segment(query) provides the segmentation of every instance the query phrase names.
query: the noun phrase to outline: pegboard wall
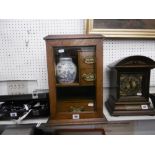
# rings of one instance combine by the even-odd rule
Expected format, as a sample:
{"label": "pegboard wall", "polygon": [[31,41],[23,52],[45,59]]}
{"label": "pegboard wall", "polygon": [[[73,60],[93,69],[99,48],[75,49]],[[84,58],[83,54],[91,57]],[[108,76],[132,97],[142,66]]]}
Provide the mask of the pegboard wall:
{"label": "pegboard wall", "polygon": [[[109,69],[108,65],[120,59],[130,56],[137,55],[141,55],[146,56],[154,60],[155,60],[155,40],[149,40],[133,39],[106,39],[104,42],[103,47],[104,45],[104,85],[105,87],[109,87],[109,78],[107,73]],[[151,75],[150,86],[155,86],[155,69],[151,70]]]}
{"label": "pegboard wall", "polygon": [[[0,20],[0,60],[1,64],[0,65],[0,81],[13,80],[36,80],[38,85],[37,84],[37,89],[48,89],[47,71],[46,52],[45,42],[42,38],[50,34],[81,34],[85,33],[85,20],[81,19],[75,19],[71,20],[65,20]],[[121,58],[133,55],[142,55],[147,56],[155,60],[155,40],[128,40],[126,39],[122,40],[110,39],[106,39],[103,44],[104,48],[104,87],[109,87],[109,79],[106,73],[109,64]],[[155,70],[153,70],[151,74],[151,85],[155,87]]]}
{"label": "pegboard wall", "polygon": [[38,89],[48,89],[47,71],[46,54],[46,49],[45,42],[42,38],[50,34],[84,34],[84,20],[0,20],[0,77],[0,81],[13,80],[37,80],[38,85]]}

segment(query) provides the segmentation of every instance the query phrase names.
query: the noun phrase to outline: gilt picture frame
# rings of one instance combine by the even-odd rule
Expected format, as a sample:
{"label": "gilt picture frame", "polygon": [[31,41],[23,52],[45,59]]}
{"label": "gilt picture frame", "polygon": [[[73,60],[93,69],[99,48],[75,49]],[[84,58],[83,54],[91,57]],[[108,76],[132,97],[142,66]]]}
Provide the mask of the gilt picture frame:
{"label": "gilt picture frame", "polygon": [[106,38],[155,38],[155,19],[87,19],[86,22],[86,33],[89,34],[101,34]]}

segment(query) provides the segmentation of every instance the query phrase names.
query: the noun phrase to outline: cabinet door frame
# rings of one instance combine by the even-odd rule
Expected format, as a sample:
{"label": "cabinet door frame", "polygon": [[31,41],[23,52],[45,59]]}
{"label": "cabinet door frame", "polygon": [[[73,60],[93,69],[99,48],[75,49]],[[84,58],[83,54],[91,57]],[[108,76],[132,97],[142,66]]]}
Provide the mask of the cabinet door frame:
{"label": "cabinet door frame", "polygon": [[[95,38],[96,39],[70,39],[52,40],[46,40],[47,55],[48,71],[48,77],[49,89],[50,107],[50,115],[52,119],[57,119],[59,114],[56,110],[57,105],[56,107],[57,102],[56,97],[56,85],[55,70],[56,64],[55,66],[54,55],[54,47],[61,47],[68,46],[66,47],[79,46],[95,46],[96,48],[96,89],[96,112],[95,112],[91,115],[93,116],[89,115],[88,116],[89,117],[103,117],[103,41],[104,40]],[[86,116],[84,117],[88,117],[86,113]]]}

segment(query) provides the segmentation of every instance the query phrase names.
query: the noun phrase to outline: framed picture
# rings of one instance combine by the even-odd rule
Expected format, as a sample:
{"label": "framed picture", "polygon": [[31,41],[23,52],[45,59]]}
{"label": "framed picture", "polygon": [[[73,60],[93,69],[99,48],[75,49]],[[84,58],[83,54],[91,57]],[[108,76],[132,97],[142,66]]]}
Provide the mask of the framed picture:
{"label": "framed picture", "polygon": [[89,34],[95,34],[100,33],[98,34],[103,34],[104,37],[115,38],[155,38],[155,19],[90,19],[86,20],[86,32]]}

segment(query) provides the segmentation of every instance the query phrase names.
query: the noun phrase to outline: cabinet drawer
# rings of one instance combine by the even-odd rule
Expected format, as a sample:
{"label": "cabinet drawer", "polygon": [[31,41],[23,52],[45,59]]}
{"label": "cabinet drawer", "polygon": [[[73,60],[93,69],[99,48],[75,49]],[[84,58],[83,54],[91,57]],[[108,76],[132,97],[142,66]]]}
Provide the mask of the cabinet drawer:
{"label": "cabinet drawer", "polygon": [[80,68],[88,68],[92,67],[90,68],[95,67],[95,52],[93,51],[88,52],[90,51],[83,51],[85,52],[82,51],[78,53],[78,59]]}
{"label": "cabinet drawer", "polygon": [[86,69],[81,69],[79,77],[80,85],[91,85],[95,84],[96,77],[94,68],[84,68]]}
{"label": "cabinet drawer", "polygon": [[57,108],[59,112],[70,112],[75,113],[88,112],[92,111],[93,112],[95,108],[94,105],[94,100],[90,99],[85,100],[83,99],[75,100],[71,100],[67,99],[69,100],[60,100],[57,105]]}

